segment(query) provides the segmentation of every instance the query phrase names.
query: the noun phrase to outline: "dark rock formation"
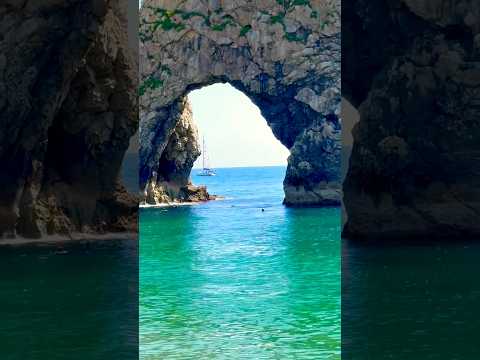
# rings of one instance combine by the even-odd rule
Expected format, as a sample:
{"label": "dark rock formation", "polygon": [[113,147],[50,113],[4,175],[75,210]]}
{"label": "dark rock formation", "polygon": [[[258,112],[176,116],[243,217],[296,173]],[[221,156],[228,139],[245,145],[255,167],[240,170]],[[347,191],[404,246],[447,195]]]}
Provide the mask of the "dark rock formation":
{"label": "dark rock formation", "polygon": [[377,238],[480,236],[480,4],[474,1],[452,2],[440,0],[426,2],[410,0],[387,2],[380,0],[356,0],[344,7],[343,39],[342,92],[359,110],[361,119],[354,131],[354,142],[349,171],[344,186],[344,201],[349,217],[343,233],[348,237]]}
{"label": "dark rock formation", "polygon": [[332,182],[341,183],[341,127],[337,117],[331,117],[319,123],[304,131],[298,138],[291,150],[291,156],[289,162],[289,170],[284,181],[285,195],[284,204],[291,206],[337,205],[341,196],[341,190],[335,186],[331,186]]}
{"label": "dark rock formation", "polygon": [[[169,146],[178,138],[178,125],[185,107],[184,100],[189,91],[218,82],[227,82],[247,95],[259,108],[275,135],[291,152],[284,185],[286,205],[327,205],[340,203],[340,123],[338,118],[340,99],[340,42],[339,1],[315,0],[300,3],[269,0],[255,2],[226,0],[221,2],[177,1],[146,0],[141,10],[140,45],[141,96],[140,149],[140,182],[145,191],[145,200],[162,202],[182,199],[177,196],[188,185],[191,167],[198,154],[198,145],[181,145],[180,151]],[[162,198],[150,194],[153,189],[170,195]],[[197,142],[193,136],[186,142]]]}
{"label": "dark rock formation", "polygon": [[153,205],[161,203],[180,202],[194,202],[211,200],[215,198],[209,195],[205,187],[197,187],[191,184],[189,178],[191,169],[196,159],[200,154],[198,142],[198,132],[196,127],[193,122],[192,114],[190,106],[186,98],[181,98],[176,104],[173,118],[177,120],[173,131],[169,134],[167,143],[162,152],[157,152],[153,155],[159,156],[157,161],[159,165],[157,172],[153,172],[145,189],[144,200],[145,204]]}
{"label": "dark rock formation", "polygon": [[2,168],[0,178],[0,236],[40,237],[47,234],[98,231],[123,231],[136,229],[136,202],[118,181],[120,166],[131,136],[137,128],[136,60],[128,47],[126,19],[127,1],[90,0],[86,1],[9,1],[0,3],[0,163]]}

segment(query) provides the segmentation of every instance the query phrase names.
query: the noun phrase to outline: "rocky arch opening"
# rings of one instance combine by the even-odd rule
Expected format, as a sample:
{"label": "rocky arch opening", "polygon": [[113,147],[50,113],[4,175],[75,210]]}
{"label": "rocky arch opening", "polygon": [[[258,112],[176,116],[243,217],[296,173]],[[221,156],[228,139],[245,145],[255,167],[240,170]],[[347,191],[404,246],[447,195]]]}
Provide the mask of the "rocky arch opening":
{"label": "rocky arch opening", "polygon": [[181,146],[193,152],[193,143],[184,140],[190,128],[185,119],[190,111],[186,98],[190,91],[215,83],[229,83],[249,97],[259,108],[275,136],[291,153],[284,182],[285,204],[295,206],[340,205],[341,194],[341,121],[339,116],[340,102],[340,58],[339,3],[318,1],[298,3],[270,1],[243,6],[234,1],[200,3],[196,1],[165,1],[147,0],[142,5],[140,17],[140,184],[144,192],[144,200],[153,201],[151,195],[159,183],[164,182],[185,187],[193,162],[185,156],[183,164],[175,163],[169,155],[173,148]]}
{"label": "rocky arch opening", "polygon": [[[336,205],[340,203],[340,143],[341,121],[334,113],[313,121],[312,127],[307,130],[303,130],[310,119],[317,116],[309,107],[297,108],[293,122],[287,103],[278,98],[266,96],[252,96],[240,82],[227,81],[223,78],[218,81],[212,81],[204,85],[189,86],[181,97],[166,112],[158,111],[157,116],[163,114],[168,118],[158,124],[165,125],[171,122],[173,127],[161,152],[154,153],[152,167],[144,167],[145,155],[152,156],[151,152],[147,154],[141,152],[140,184],[144,195],[143,201],[148,204],[179,202],[194,202],[214,199],[205,186],[197,186],[191,182],[191,172],[195,162],[201,155],[201,144],[194,119],[193,110],[188,95],[195,91],[207,88],[216,84],[228,84],[238,92],[244,95],[260,110],[260,114],[270,128],[272,135],[289,151],[288,164],[283,186],[285,194],[284,204],[288,206],[305,206]],[[159,135],[166,129],[162,128]]]}
{"label": "rocky arch opening", "polygon": [[[195,176],[204,165],[216,169],[221,168],[267,166],[286,166],[290,152],[274,135],[258,107],[244,94],[227,83],[217,83],[191,91],[187,95],[189,111],[185,112],[170,141],[160,160],[156,183],[154,198],[146,199],[151,203],[181,201],[201,201],[215,198],[210,189],[197,186],[204,183],[205,178]],[[203,148],[205,139],[208,152]],[[221,193],[214,193],[220,196],[226,195]],[[181,167],[185,167],[185,172],[181,171]]]}
{"label": "rocky arch opening", "polygon": [[[201,147],[202,154],[194,164],[194,169],[202,169],[205,154],[205,165],[214,169],[232,167],[243,167],[286,166],[290,151],[275,137],[258,107],[244,94],[228,84],[217,83],[191,92],[187,95],[193,111],[193,120],[198,130],[198,137]],[[207,149],[203,149],[203,140]]]}

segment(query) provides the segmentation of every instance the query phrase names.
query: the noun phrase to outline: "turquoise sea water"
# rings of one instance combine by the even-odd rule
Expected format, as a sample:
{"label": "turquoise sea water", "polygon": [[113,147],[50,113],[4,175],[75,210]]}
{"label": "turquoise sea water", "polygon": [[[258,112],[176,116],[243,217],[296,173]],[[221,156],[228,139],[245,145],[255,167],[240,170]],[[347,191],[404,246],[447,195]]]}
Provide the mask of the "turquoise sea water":
{"label": "turquoise sea water", "polygon": [[137,240],[108,240],[65,244],[14,246],[0,246],[0,359],[5,360],[131,360],[137,358],[138,348],[138,283]]}
{"label": "turquoise sea water", "polygon": [[[229,194],[233,199],[187,208],[142,211],[143,237],[142,252],[141,359],[339,359],[340,337],[339,242],[326,235],[338,219],[335,209],[286,209],[281,206],[283,169],[270,169],[270,176],[259,169],[251,169],[263,186],[259,188],[251,174],[218,170],[225,178],[194,178],[195,183],[208,182],[217,193]],[[128,239],[44,245],[0,246],[0,360],[128,360],[137,359],[138,303],[138,281],[137,242]],[[452,360],[480,358],[478,339],[480,323],[479,241],[454,241],[443,243],[432,239],[420,243],[404,242],[389,245],[361,244],[346,240],[342,241],[342,359]],[[129,188],[136,189],[136,161],[131,161],[124,171]],[[230,183],[229,188],[222,184],[226,178]],[[260,205],[267,210],[261,215]],[[224,216],[211,217],[215,212]]]}
{"label": "turquoise sea water", "polygon": [[140,359],[340,359],[340,208],[289,209],[282,206],[283,193],[282,184],[285,167],[256,168],[218,169],[217,177],[199,177],[193,174],[193,183],[206,183],[211,193],[222,195],[227,199],[199,205],[159,209],[142,209],[140,216]]}

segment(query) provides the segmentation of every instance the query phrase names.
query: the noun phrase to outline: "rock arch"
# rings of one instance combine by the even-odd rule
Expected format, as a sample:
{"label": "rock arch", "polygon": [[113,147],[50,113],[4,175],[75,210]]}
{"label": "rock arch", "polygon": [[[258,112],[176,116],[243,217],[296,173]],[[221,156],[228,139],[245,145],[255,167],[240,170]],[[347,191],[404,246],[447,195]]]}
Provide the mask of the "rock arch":
{"label": "rock arch", "polygon": [[140,183],[149,202],[166,201],[173,198],[186,199],[194,189],[189,183],[189,174],[194,161],[199,154],[195,131],[186,97],[189,91],[218,82],[227,82],[248,96],[259,108],[274,134],[291,152],[284,184],[286,205],[331,205],[341,203],[340,172],[341,122],[339,118],[340,96],[340,4],[338,0],[282,1],[268,0],[257,2],[225,0],[221,1],[177,1],[145,0],[141,10],[140,23]]}

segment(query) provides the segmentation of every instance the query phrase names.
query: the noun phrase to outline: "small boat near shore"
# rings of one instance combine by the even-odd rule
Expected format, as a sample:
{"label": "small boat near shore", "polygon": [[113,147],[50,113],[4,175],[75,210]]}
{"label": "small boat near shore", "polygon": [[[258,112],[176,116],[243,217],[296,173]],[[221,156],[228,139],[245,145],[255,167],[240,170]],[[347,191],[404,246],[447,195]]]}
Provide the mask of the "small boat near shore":
{"label": "small boat near shore", "polygon": [[204,137],[203,140],[202,159],[202,170],[198,173],[196,174],[199,176],[216,176],[216,174],[215,170],[209,167],[208,164],[208,160],[206,152],[205,139]]}
{"label": "small boat near shore", "polygon": [[201,176],[216,176],[216,174],[214,170],[209,168],[204,168],[196,175]]}

